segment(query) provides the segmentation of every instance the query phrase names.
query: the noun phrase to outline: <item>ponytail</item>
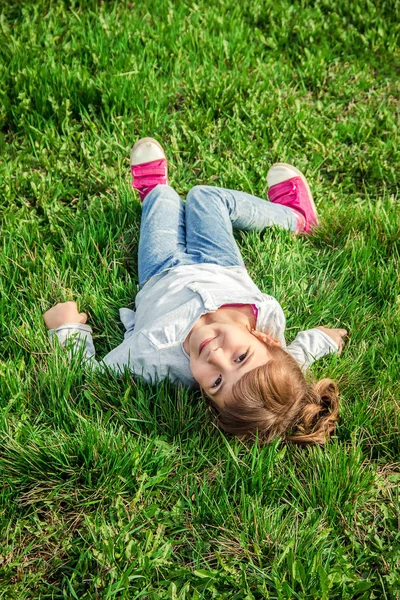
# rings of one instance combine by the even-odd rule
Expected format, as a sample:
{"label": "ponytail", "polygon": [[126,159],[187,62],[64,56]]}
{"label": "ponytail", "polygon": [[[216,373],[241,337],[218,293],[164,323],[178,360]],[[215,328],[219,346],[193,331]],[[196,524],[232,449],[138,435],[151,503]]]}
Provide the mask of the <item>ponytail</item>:
{"label": "ponytail", "polygon": [[291,434],[286,436],[287,439],[298,444],[318,444],[323,445],[334,431],[338,416],[339,401],[338,396],[338,389],[336,383],[330,379],[323,379],[309,387],[309,392],[306,397],[306,403],[300,412],[294,424]]}

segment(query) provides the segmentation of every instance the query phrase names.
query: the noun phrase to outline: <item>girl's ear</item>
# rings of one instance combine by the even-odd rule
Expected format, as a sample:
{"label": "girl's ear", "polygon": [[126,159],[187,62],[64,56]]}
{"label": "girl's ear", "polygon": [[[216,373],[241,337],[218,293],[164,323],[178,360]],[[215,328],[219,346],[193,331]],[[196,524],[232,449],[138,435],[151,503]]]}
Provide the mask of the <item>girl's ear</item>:
{"label": "girl's ear", "polygon": [[280,346],[280,341],[275,338],[264,333],[256,330],[251,330],[251,332],[256,338],[265,343],[269,345]]}

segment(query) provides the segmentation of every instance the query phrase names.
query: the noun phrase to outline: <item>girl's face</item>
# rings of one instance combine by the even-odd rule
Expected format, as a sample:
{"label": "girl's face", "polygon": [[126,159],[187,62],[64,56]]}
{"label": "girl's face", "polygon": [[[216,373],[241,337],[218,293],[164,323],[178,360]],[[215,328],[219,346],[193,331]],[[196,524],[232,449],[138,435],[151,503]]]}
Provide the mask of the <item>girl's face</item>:
{"label": "girl's face", "polygon": [[278,341],[271,337],[256,331],[252,332],[242,325],[222,323],[213,323],[198,327],[192,334],[189,341],[190,353],[190,365],[193,377],[218,406],[223,406],[224,398],[228,397],[233,385],[246,373],[251,370],[267,363],[271,358],[265,342],[279,345]]}

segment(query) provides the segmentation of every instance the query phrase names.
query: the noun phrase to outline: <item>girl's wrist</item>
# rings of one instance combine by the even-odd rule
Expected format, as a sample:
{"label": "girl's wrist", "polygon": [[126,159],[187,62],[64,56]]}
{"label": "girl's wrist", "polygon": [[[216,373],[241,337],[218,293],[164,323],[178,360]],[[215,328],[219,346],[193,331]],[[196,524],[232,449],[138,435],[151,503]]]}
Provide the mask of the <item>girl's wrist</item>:
{"label": "girl's wrist", "polygon": [[90,326],[81,322],[80,323],[77,319],[76,321],[68,320],[69,321],[64,321],[61,323],[56,324],[51,327],[49,325],[48,328],[50,330],[58,330],[62,328],[85,328],[83,329],[89,328],[90,330]]}

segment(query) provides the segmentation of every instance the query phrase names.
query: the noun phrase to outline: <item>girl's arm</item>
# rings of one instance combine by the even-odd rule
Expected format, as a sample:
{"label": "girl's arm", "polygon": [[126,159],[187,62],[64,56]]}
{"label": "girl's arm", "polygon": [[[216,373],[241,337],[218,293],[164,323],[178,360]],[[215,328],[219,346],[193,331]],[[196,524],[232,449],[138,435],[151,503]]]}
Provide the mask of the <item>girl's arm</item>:
{"label": "girl's arm", "polygon": [[[87,314],[79,312],[75,302],[58,303],[43,315],[46,326],[50,329],[49,334],[52,341],[56,337],[61,345],[67,349],[70,357],[75,354],[79,354],[86,366],[96,371],[102,371],[109,367],[118,374],[123,373],[126,367],[134,374],[151,383],[157,380],[160,373],[159,353],[147,336],[141,333],[135,333],[130,329],[126,332],[124,341],[118,346],[112,350],[99,362],[95,360],[95,348],[93,343],[91,327],[86,324]],[[120,315],[125,325],[128,324],[126,312],[133,313],[127,309],[120,309]],[[132,314],[129,319],[129,327],[132,327]]]}
{"label": "girl's arm", "polygon": [[295,339],[286,349],[296,360],[304,371],[316,360],[327,354],[334,353],[340,353],[344,346],[344,338],[347,334],[346,329],[331,329],[324,327],[319,327],[299,333]]}
{"label": "girl's arm", "polygon": [[76,353],[81,352],[86,365],[94,369],[101,368],[95,359],[95,350],[92,338],[92,330],[90,326],[86,325],[87,319],[86,313],[78,311],[76,302],[70,301],[63,303],[59,303],[43,314],[44,321],[49,330],[49,335],[52,343],[56,337],[61,345],[67,348],[70,356]]}

